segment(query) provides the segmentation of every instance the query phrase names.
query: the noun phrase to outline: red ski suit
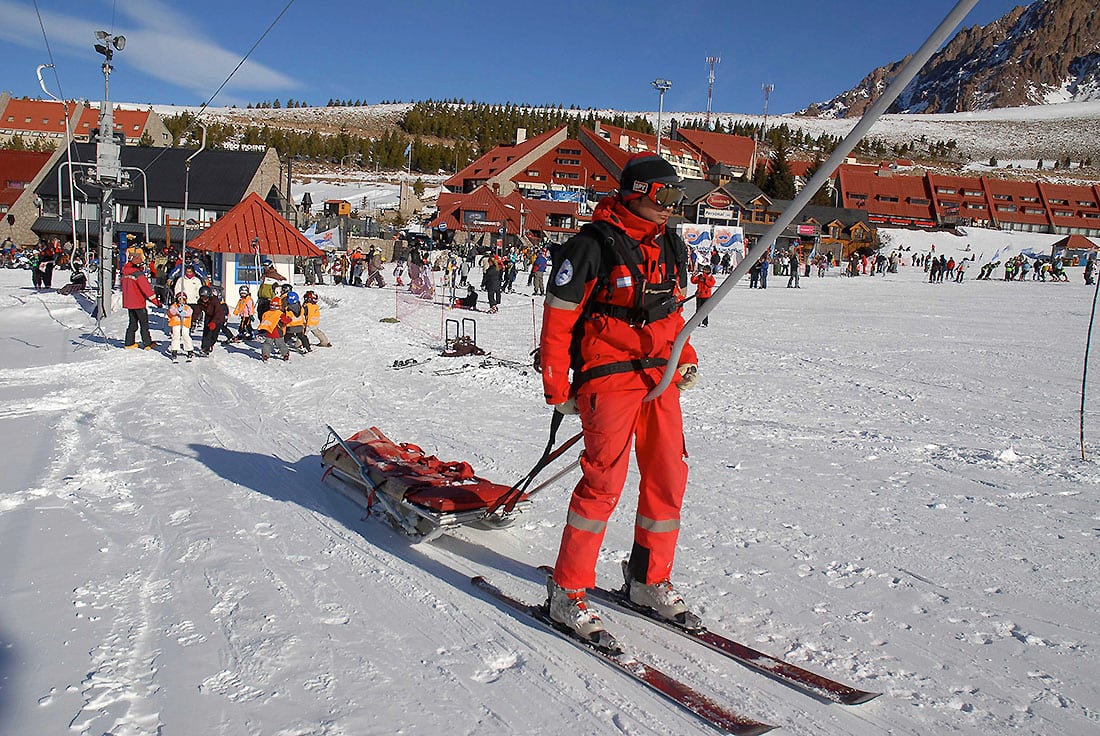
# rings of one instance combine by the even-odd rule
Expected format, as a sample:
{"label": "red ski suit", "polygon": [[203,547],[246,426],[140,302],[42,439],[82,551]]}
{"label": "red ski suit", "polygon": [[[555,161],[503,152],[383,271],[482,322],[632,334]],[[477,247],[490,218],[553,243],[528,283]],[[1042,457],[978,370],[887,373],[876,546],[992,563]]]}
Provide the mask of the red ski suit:
{"label": "red ski suit", "polygon": [[[544,311],[540,353],[546,403],[556,405],[576,396],[586,446],[580,460],[583,476],[573,492],[554,574],[557,584],[566,589],[585,589],[595,585],[595,567],[608,521],[618,502],[626,480],[633,441],[641,478],[630,567],[633,575],[649,584],[669,579],[675,553],[687,475],[679,390],[668,390],[650,403],[642,400],[661,379],[676,336],[684,324],[679,301],[686,283],[687,255],[683,241],[664,227],[634,215],[617,197],[608,197],[597,206],[592,220],[608,224],[599,229],[588,227],[564,244],[555,256]],[[642,291],[663,286],[672,304],[641,317]],[[691,343],[684,346],[679,365],[698,363]]]}

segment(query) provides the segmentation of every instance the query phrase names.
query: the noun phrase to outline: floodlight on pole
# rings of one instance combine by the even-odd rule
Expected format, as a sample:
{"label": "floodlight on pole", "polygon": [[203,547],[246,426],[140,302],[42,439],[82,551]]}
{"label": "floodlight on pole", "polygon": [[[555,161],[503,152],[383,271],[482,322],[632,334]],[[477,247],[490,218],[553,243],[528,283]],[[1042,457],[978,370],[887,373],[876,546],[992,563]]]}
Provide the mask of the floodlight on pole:
{"label": "floodlight on pole", "polygon": [[653,80],[652,85],[659,93],[659,108],[657,126],[656,150],[658,156],[661,152],[662,123],[663,109],[663,97],[665,92],[672,86],[672,82],[666,79],[660,79]]}

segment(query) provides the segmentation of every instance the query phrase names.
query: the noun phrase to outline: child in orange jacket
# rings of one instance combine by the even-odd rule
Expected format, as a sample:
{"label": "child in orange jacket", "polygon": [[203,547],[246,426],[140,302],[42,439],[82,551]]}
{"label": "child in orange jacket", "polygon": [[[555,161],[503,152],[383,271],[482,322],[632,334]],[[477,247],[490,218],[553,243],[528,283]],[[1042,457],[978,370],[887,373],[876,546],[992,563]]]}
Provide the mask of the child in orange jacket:
{"label": "child in orange jacket", "polygon": [[187,295],[181,292],[176,295],[176,301],[169,307],[167,317],[171,336],[169,350],[169,356],[175,359],[181,349],[185,351],[188,359],[193,358],[193,344],[191,334],[192,309],[187,302]]}
{"label": "child in orange jacket", "polygon": [[265,362],[269,360],[273,349],[277,356],[281,354],[284,361],[289,361],[289,350],[284,338],[286,325],[290,323],[292,318],[282,311],[282,298],[273,296],[270,301],[268,310],[262,315],[259,327],[260,332],[263,337],[263,343],[261,348],[262,358]]}

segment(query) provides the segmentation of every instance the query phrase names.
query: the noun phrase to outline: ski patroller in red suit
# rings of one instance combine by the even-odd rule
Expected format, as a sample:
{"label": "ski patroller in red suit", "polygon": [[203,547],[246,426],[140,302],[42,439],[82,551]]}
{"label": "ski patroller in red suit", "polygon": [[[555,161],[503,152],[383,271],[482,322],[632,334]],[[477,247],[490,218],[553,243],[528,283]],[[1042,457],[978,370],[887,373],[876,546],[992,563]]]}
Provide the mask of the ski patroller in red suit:
{"label": "ski patroller in red suit", "polygon": [[[643,399],[662,377],[675,338],[684,325],[680,304],[687,279],[687,251],[680,237],[664,228],[670,211],[639,191],[659,188],[644,178],[679,181],[670,164],[655,156],[638,155],[624,168],[622,193],[602,200],[592,215],[594,223],[563,245],[555,257],[544,310],[541,343],[541,365],[546,402],[570,413],[574,399],[583,427],[585,449],[580,459],[583,476],[573,492],[552,581],[574,597],[595,584],[595,567],[608,520],[623,493],[633,442],[641,478],[633,547],[627,575],[645,585],[668,581],[674,560],[687,474],[679,390],[667,390],[649,403]],[[696,381],[697,354],[688,342],[680,355],[678,387],[688,388]]]}

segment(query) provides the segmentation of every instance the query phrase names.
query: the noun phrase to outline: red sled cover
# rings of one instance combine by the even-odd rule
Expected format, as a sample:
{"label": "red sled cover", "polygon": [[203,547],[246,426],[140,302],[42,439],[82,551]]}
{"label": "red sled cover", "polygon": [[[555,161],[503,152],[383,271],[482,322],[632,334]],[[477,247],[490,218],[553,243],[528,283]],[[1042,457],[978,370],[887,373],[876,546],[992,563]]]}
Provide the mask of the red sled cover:
{"label": "red sled cover", "polygon": [[[426,455],[420,447],[410,443],[397,444],[384,435],[378,428],[372,427],[355,434],[345,441],[363,465],[367,467],[372,480],[381,491],[422,507],[441,513],[487,509],[510,490],[509,486],[497,484],[475,475],[471,466],[465,462],[448,462],[431,455]],[[323,461],[329,465],[341,465],[339,456],[345,454],[338,444],[324,452]],[[357,475],[359,471],[353,470],[350,475]]]}

